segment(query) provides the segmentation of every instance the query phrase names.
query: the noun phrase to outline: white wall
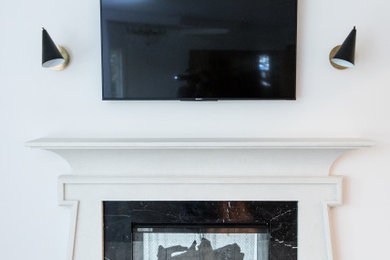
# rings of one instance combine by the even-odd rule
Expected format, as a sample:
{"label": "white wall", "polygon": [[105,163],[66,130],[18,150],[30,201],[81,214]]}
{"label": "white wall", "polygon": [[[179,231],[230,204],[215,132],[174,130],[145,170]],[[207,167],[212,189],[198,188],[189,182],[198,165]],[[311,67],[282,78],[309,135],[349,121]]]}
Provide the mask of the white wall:
{"label": "white wall", "polygon": [[[221,137],[363,137],[377,141],[377,147],[346,154],[333,166],[332,174],[346,176],[345,205],[332,211],[337,260],[384,259],[388,256],[388,233],[390,229],[390,173],[390,122],[389,45],[390,3],[383,0],[299,0],[298,101],[219,102],[215,103],[144,102],[101,102],[99,0],[38,0],[30,1],[2,0],[0,6],[0,185],[0,237],[1,259],[65,259],[69,211],[56,205],[56,179],[59,174],[69,173],[70,169],[62,159],[48,152],[28,149],[23,146],[24,142],[39,137]],[[47,71],[40,67],[42,24],[56,41],[69,48],[73,59],[69,68],[62,72]],[[342,42],[354,25],[358,26],[357,67],[346,71],[337,71],[328,64],[328,54],[332,47]]]}

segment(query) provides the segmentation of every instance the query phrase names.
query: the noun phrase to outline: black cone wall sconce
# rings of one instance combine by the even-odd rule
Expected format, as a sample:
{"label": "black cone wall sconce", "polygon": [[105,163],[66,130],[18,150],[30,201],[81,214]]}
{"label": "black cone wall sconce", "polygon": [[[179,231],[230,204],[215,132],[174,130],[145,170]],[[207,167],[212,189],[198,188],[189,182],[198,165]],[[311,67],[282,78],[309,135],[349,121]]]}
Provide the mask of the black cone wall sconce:
{"label": "black cone wall sconce", "polygon": [[47,68],[49,68],[53,70],[63,70],[69,64],[70,58],[69,54],[65,48],[61,46],[57,46],[52,39],[48,33],[43,27],[42,30],[42,67]]}
{"label": "black cone wall sconce", "polygon": [[340,45],[339,45],[333,48],[331,52],[330,53],[329,57],[331,65],[337,69],[345,69],[349,68],[354,67],[355,63],[355,56],[356,34],[356,30],[355,26],[340,47]]}

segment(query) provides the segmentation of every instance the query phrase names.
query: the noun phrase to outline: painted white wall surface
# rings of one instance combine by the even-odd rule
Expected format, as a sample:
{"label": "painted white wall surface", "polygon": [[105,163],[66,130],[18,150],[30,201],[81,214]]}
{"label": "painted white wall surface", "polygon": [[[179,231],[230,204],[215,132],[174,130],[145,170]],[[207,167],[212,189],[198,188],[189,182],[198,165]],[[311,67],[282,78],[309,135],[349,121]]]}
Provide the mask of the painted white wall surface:
{"label": "painted white wall surface", "polygon": [[[382,0],[299,0],[297,80],[297,101],[203,102],[109,102],[101,100],[100,35],[99,0],[20,0],[1,0],[0,5],[0,244],[1,259],[38,259],[42,260],[65,259],[67,245],[70,211],[57,206],[57,176],[71,172],[64,160],[49,152],[23,147],[26,141],[41,137],[328,137],[361,137],[376,141],[377,145],[373,148],[347,153],[334,164],[330,174],[345,176],[344,206],[333,209],[331,218],[333,229],[336,260],[387,259],[390,225],[390,53],[389,48],[390,2]],[[72,62],[66,70],[58,72],[41,68],[41,26],[45,26],[55,41],[70,50]],[[329,65],[328,56],[331,49],[343,41],[355,24],[357,28],[357,45],[356,68],[340,72]]]}

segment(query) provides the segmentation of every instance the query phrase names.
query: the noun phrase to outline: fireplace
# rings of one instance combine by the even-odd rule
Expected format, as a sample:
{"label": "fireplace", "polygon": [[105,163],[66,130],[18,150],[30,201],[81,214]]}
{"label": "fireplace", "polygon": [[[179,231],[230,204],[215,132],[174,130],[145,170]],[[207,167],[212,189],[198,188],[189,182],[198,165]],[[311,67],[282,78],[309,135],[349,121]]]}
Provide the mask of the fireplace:
{"label": "fireplace", "polygon": [[41,139],[29,142],[27,146],[53,151],[67,160],[72,169],[72,174],[59,176],[58,187],[59,204],[71,207],[72,213],[67,260],[150,260],[185,260],[255,259],[260,260],[333,259],[328,213],[329,207],[340,206],[342,201],[342,176],[329,176],[330,168],[336,159],[347,151],[372,146],[372,142],[358,139],[216,139]]}
{"label": "fireplace", "polygon": [[104,257],[108,260],[241,260],[245,259],[256,260],[297,260],[297,216],[298,206],[296,201],[156,201],[107,201],[103,203],[104,219]]}

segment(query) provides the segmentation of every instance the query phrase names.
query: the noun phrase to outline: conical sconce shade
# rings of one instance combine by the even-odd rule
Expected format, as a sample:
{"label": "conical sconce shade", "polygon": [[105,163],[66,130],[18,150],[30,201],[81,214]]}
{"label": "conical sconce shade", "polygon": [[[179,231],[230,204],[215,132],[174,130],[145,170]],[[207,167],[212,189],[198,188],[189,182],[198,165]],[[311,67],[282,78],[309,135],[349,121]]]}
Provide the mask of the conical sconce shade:
{"label": "conical sconce shade", "polygon": [[52,39],[51,38],[47,31],[43,28],[42,29],[42,66],[46,68],[50,68],[58,66],[64,63],[65,59],[61,54],[59,50]]}
{"label": "conical sconce shade", "polygon": [[331,60],[334,63],[340,66],[345,67],[354,67],[355,59],[355,54],[356,34],[356,29],[355,26],[338,50]]}

